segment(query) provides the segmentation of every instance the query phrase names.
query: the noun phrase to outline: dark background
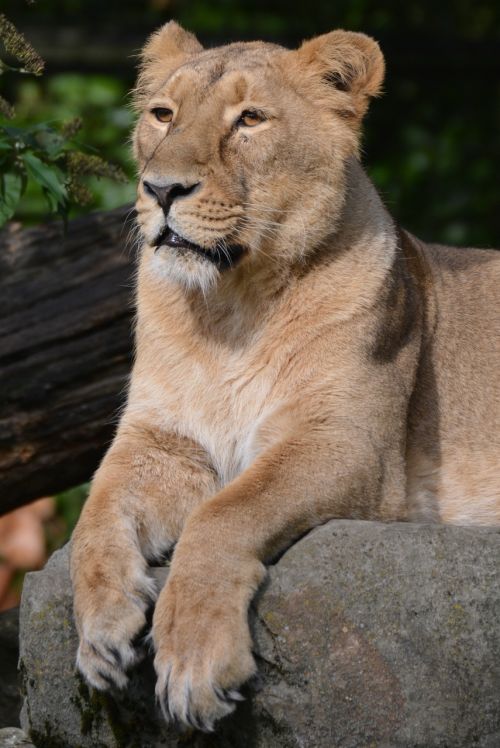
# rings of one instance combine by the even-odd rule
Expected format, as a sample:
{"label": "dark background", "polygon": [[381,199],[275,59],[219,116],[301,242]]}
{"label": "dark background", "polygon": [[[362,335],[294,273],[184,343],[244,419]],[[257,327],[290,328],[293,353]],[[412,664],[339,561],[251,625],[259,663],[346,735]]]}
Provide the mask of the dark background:
{"label": "dark background", "polygon": [[[482,0],[432,1],[312,0],[305,2],[278,0],[174,0],[136,0],[38,0],[34,5],[18,0],[2,0],[2,10],[32,42],[47,62],[46,74],[41,79],[12,77],[2,83],[3,91],[17,100],[18,120],[23,123],[82,115],[85,125],[80,139],[123,166],[133,181],[133,167],[129,160],[127,139],[133,120],[126,95],[134,79],[135,54],[153,28],[173,17],[198,34],[203,44],[212,45],[242,39],[260,38],[294,46],[303,39],[338,27],[370,33],[380,42],[388,63],[384,98],[374,101],[365,124],[364,161],[394,217],[421,237],[451,243],[490,246],[500,245],[500,183],[498,177],[500,142],[500,3]],[[94,208],[110,208],[133,198],[133,188],[102,180],[93,185],[95,196]],[[42,199],[32,189],[23,202],[20,217],[28,221],[41,220],[44,208]]]}

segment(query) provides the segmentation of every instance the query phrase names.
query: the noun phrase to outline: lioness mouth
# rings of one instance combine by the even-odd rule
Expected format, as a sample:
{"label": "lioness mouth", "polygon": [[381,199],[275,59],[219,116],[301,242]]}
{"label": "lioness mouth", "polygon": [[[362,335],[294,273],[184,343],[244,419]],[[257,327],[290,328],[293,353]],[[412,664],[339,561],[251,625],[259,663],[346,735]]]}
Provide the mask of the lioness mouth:
{"label": "lioness mouth", "polygon": [[191,242],[175,232],[166,225],[154,243],[155,251],[166,246],[171,247],[182,252],[187,251],[193,252],[202,258],[215,264],[220,271],[234,266],[242,256],[245,250],[239,245],[228,245],[219,241],[213,248],[205,248]]}

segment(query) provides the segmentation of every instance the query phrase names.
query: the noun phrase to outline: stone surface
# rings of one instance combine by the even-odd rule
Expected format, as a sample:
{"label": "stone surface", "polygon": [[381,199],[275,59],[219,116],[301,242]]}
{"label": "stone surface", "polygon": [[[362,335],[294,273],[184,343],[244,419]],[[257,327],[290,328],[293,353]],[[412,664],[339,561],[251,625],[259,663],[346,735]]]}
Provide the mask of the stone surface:
{"label": "stone surface", "polygon": [[0,748],[35,748],[33,744],[22,730],[16,727],[9,727],[0,729]]}
{"label": "stone surface", "polygon": [[18,680],[17,666],[19,653],[18,637],[19,631],[19,608],[14,608],[0,613],[0,728],[14,726],[19,726],[19,713],[21,705],[21,697]]}
{"label": "stone surface", "polygon": [[500,744],[500,534],[495,531],[425,525],[335,521],[318,528],[292,547],[270,570],[269,579],[259,595],[251,615],[260,674],[247,690],[248,697],[214,734],[186,733],[181,735],[163,725],[154,704],[151,664],[147,661],[134,673],[128,692],[111,696],[92,693],[74,672],[76,637],[72,621],[67,548],[55,554],[44,570],[27,576],[21,610],[21,665],[25,694],[21,723],[38,748],[190,747],[203,748],[473,748],[497,748]]}

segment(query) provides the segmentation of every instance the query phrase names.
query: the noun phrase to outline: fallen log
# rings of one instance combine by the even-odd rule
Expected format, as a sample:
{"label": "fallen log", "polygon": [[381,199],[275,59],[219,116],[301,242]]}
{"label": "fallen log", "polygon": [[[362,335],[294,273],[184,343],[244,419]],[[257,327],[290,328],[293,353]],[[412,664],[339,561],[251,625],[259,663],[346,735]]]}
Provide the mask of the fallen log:
{"label": "fallen log", "polygon": [[109,212],[92,214],[70,222],[66,234],[61,222],[26,230],[10,227],[0,232],[0,513],[7,512],[32,500],[76,485],[90,478],[111,438],[118,409],[123,400],[132,354],[131,334],[133,251],[127,246],[129,229],[126,222],[129,206]]}

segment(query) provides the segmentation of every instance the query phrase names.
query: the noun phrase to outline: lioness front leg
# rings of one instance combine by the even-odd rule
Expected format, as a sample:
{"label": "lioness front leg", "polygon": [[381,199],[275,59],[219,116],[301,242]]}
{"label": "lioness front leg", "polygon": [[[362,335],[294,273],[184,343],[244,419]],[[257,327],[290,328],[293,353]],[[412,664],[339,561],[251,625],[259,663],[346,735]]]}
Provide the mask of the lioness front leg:
{"label": "lioness front leg", "polygon": [[138,658],[132,642],[145,626],[147,608],[156,596],[154,584],[147,572],[147,558],[153,558],[173,544],[178,538],[187,516],[196,505],[217,491],[216,477],[201,449],[189,440],[170,434],[161,434],[145,428],[134,427],[121,430],[98,471],[72,539],[71,564],[75,617],[80,641],[77,658],[78,669],[95,688],[104,689],[111,685],[124,686],[127,681],[126,671]]}
{"label": "lioness front leg", "polygon": [[357,447],[357,459],[353,458],[352,440],[334,444],[325,439],[321,442],[313,436],[280,444],[261,454],[249,468],[217,495],[197,508],[189,518],[174,553],[168,580],[157,601],[153,621],[153,636],[156,650],[155,665],[158,674],[157,693],[167,719],[173,719],[211,731],[214,721],[233,711],[238,687],[255,672],[247,617],[248,605],[265,573],[264,562],[312,527],[330,518],[352,516],[368,518],[378,516],[377,500],[383,481],[379,457],[368,444],[363,454]]}

